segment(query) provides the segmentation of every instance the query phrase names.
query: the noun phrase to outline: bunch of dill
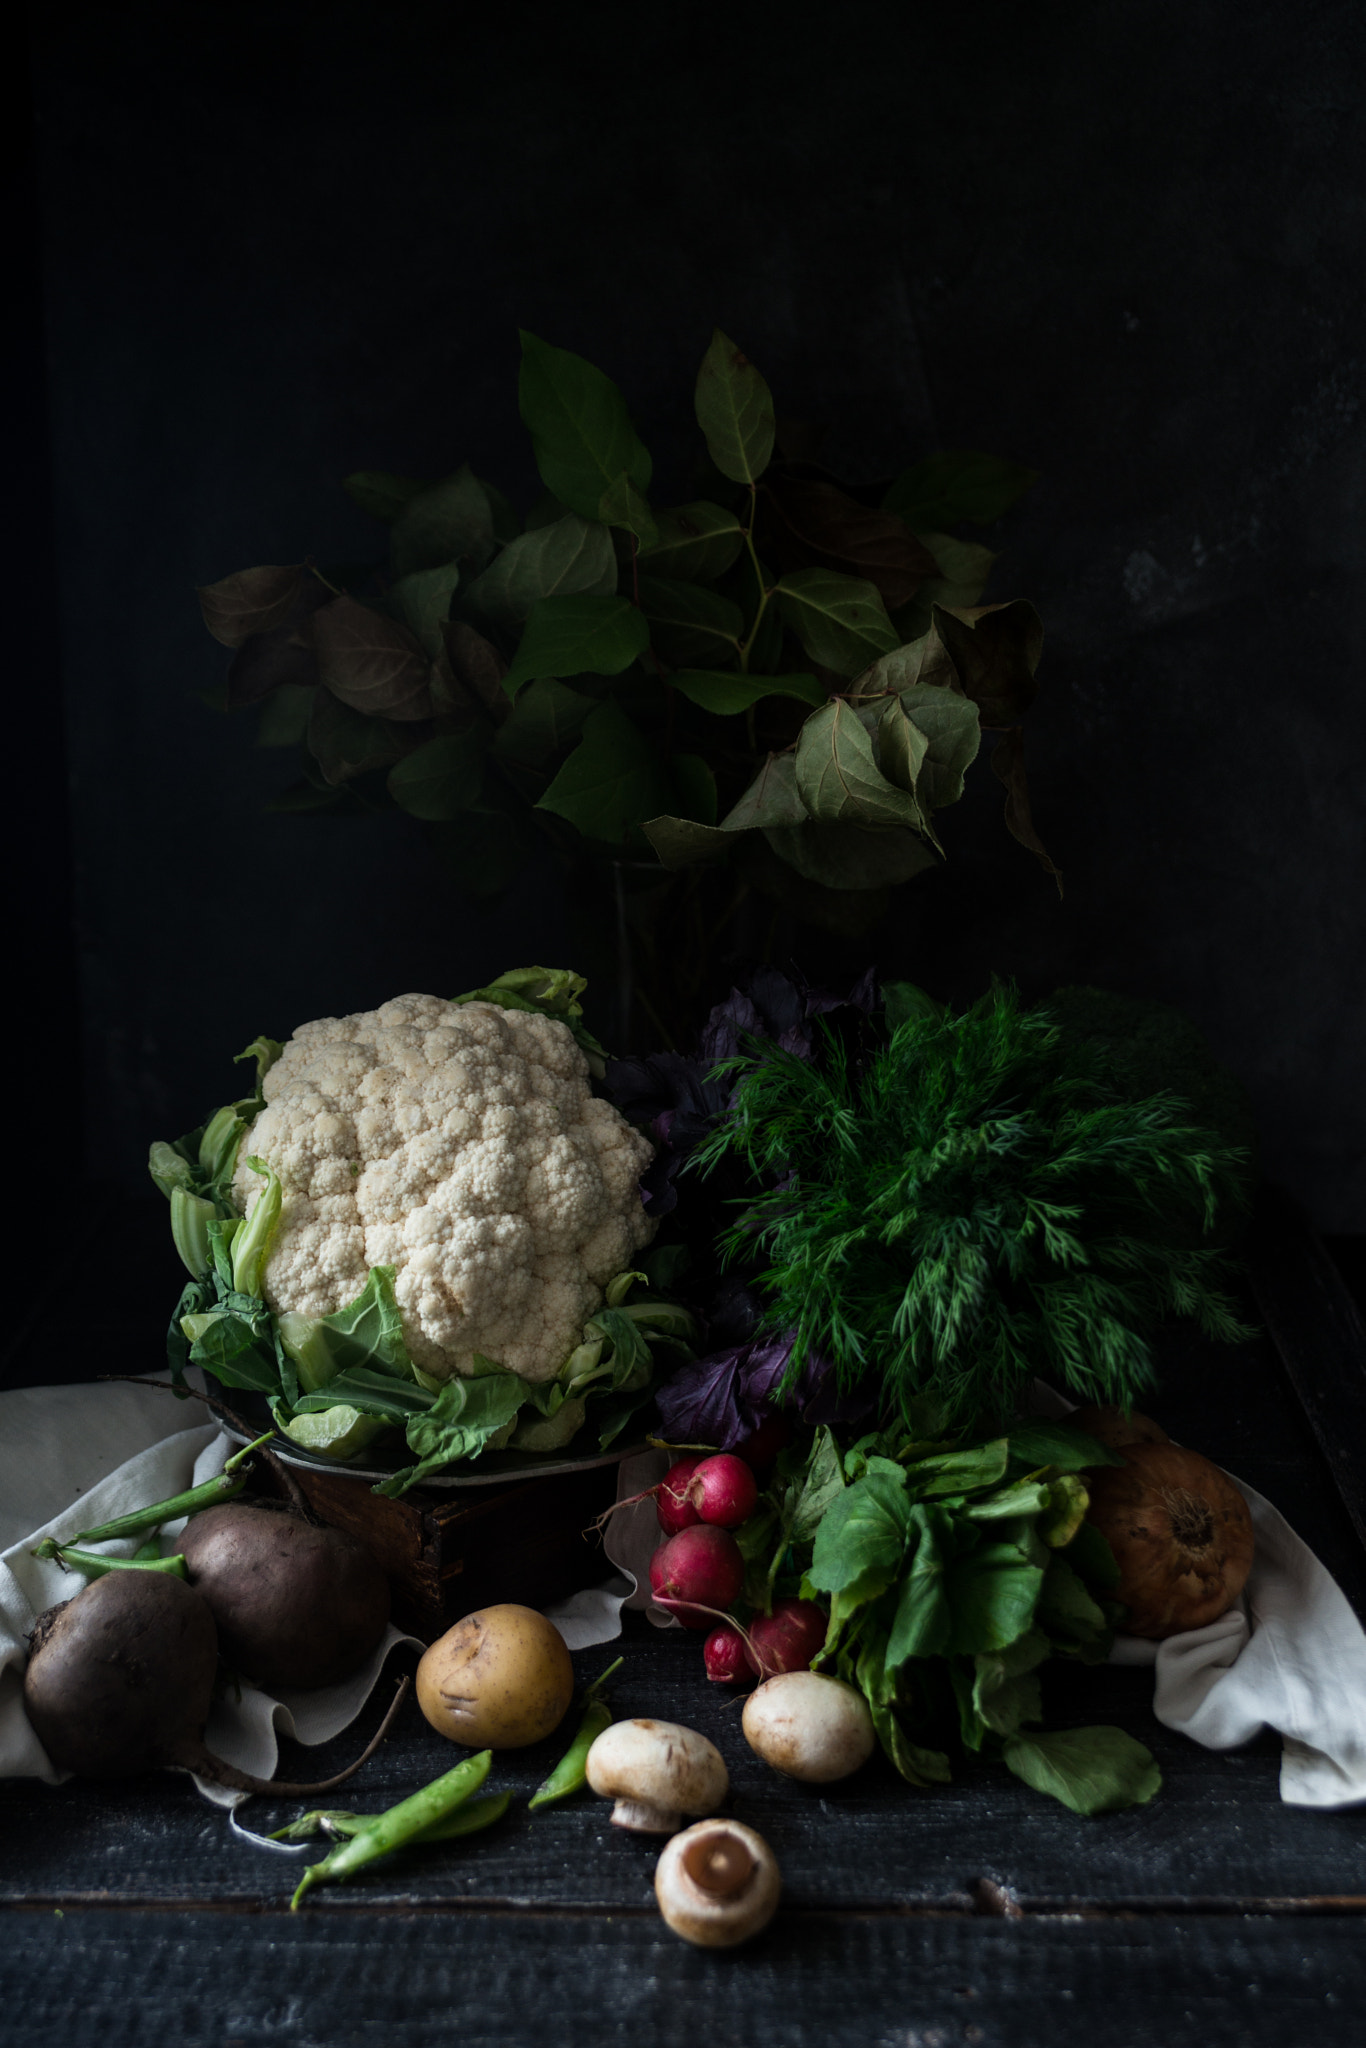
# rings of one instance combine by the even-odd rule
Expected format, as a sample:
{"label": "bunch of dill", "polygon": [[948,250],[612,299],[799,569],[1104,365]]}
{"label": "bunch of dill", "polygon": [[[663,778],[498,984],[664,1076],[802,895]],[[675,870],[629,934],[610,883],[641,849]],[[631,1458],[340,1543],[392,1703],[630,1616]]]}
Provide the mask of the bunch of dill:
{"label": "bunch of dill", "polygon": [[791,1378],[811,1353],[828,1356],[844,1389],[878,1381],[891,1411],[906,1413],[916,1396],[932,1396],[956,1427],[989,1428],[1012,1411],[1036,1374],[1055,1380],[1081,1400],[1130,1405],[1154,1380],[1147,1336],[1166,1315],[1193,1317],[1206,1336],[1233,1342],[1247,1334],[1221,1285],[1226,1257],[1204,1241],[1220,1211],[1242,1199],[1245,1153],[1199,1123],[1174,1094],[1128,1099],[1108,1076],[1103,1053],[1064,1034],[1046,1007],[1024,1009],[1011,989],[999,986],[966,1011],[913,1014],[872,1054],[856,1055],[832,1032],[813,1061],[760,1044],[725,1065],[735,1088],[730,1114],[699,1151],[703,1171],[739,1153],[758,1187],[721,1243],[727,1261],[743,1260],[767,1301],[766,1324],[796,1331]]}

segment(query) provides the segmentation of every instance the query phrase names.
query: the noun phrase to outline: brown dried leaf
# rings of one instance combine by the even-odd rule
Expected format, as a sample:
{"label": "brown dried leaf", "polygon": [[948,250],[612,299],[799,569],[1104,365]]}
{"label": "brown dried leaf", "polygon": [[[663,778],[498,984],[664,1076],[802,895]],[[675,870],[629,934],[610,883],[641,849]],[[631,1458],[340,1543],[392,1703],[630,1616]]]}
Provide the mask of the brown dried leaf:
{"label": "brown dried leaf", "polygon": [[250,636],[280,626],[288,616],[298,594],[303,576],[303,564],[283,566],[262,566],[235,573],[210,586],[200,587],[197,592],[204,621],[211,634],[224,645],[235,650]]}
{"label": "brown dried leaf", "polygon": [[261,701],[282,686],[312,687],[317,682],[317,665],[313,639],[313,616],[333,601],[336,592],[314,574],[303,575],[284,620],[270,629],[250,634],[238,648],[229,667],[226,682],[226,704],[230,710]]}
{"label": "brown dried leaf", "polygon": [[1061,873],[1043,846],[1033,825],[1025,768],[1023,732],[1019,726],[1013,726],[1006,731],[993,751],[991,759],[991,769],[1005,787],[1005,821],[1008,829],[1018,842],[1034,854],[1044,869],[1055,881],[1060,897],[1063,893]]}
{"label": "brown dried leaf", "polygon": [[932,606],[932,627],[942,640],[954,664],[964,693],[977,704],[983,728],[1003,729],[1018,723],[1035,701],[1037,690],[1034,678],[1043,645],[1043,626],[1033,605],[1024,599],[1008,603],[960,610]]}
{"label": "brown dried leaf", "polygon": [[861,504],[833,481],[800,477],[784,468],[771,470],[762,487],[761,551],[784,571],[816,566],[832,568],[874,583],[889,611],[908,603],[923,579],[938,575],[935,558],[897,515]]}
{"label": "brown dried leaf", "polygon": [[432,714],[428,660],[418,640],[406,627],[343,595],[327,606],[313,621],[319,678],[340,701],[368,715],[406,722],[428,719]]}

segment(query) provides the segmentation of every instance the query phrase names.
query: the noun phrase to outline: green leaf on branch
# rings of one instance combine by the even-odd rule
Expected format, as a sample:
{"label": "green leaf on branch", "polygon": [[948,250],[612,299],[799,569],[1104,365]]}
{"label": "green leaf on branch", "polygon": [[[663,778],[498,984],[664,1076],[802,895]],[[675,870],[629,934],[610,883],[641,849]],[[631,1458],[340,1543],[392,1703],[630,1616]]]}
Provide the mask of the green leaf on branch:
{"label": "green leaf on branch", "polygon": [[835,698],[805,722],[799,736],[796,763],[796,783],[809,816],[820,822],[841,822],[876,828],[898,826],[923,827],[922,813],[914,797],[888,780],[878,765],[872,741],[854,708]]}
{"label": "green leaf on branch", "polygon": [[670,782],[662,760],[633,721],[617,706],[610,703],[599,706],[585,722],[579,743],[536,806],[563,817],[591,841],[619,846],[625,844],[633,829],[660,815],[670,799]]}
{"label": "green leaf on branch", "polygon": [[418,721],[432,716],[427,660],[420,642],[405,626],[347,597],[340,597],[317,613],[312,624],[320,679],[338,700],[360,712],[398,721]]}
{"label": "green leaf on branch", "polygon": [[511,772],[543,779],[551,763],[558,761],[578,739],[585,721],[597,706],[597,701],[550,676],[533,681],[520,690],[508,717],[496,733],[493,743],[493,753]]}
{"label": "green leaf on branch", "polygon": [[414,633],[430,660],[436,661],[444,652],[443,627],[449,617],[451,600],[460,582],[459,565],[453,561],[440,566],[415,571],[395,581],[388,594],[403,623]]}
{"label": "green leaf on branch", "polygon": [[693,664],[720,666],[737,661],[745,622],[739,608],[728,599],[701,585],[670,578],[643,575],[639,576],[639,603],[653,630],[653,642],[663,661],[683,669]]}
{"label": "green leaf on branch", "polygon": [[916,606],[926,608],[937,602],[946,607],[968,608],[980,605],[996,554],[977,543],[960,540],[945,534],[930,532],[918,535],[933,557],[938,574],[926,578],[915,593]]}
{"label": "green leaf on branch", "polygon": [[655,513],[657,538],[648,549],[641,550],[640,567],[656,575],[690,581],[717,579],[733,566],[743,546],[743,530],[735,514],[705,499]]}
{"label": "green leaf on branch", "polygon": [[399,806],[413,816],[431,822],[452,820],[476,801],[481,791],[487,734],[472,726],[462,733],[445,734],[434,738],[397,763],[389,772],[387,790]]}
{"label": "green leaf on branch", "polygon": [[574,594],[608,595],[616,590],[619,570],[609,528],[600,522],[585,520],[572,513],[513,539],[465,592],[468,599],[497,631],[513,642],[539,599]]}
{"label": "green leaf on branch", "polygon": [[1117,1727],[1097,1726],[1063,1731],[1012,1736],[1005,1744],[1004,1761],[1011,1771],[1034,1790],[1051,1795],[1077,1814],[1092,1815],[1147,1803],[1161,1787],[1161,1772],[1146,1746]]}
{"label": "green leaf on branch", "polygon": [[262,702],[253,743],[260,748],[280,748],[300,744],[305,740],[317,685],[297,684],[283,684]]}
{"label": "green leaf on branch", "polygon": [[495,549],[494,521],[488,491],[465,464],[456,472],[411,494],[393,521],[391,536],[391,559],[395,575],[400,578],[457,561],[467,561],[477,570],[485,566]]}
{"label": "green leaf on branch", "polygon": [[804,674],[779,676],[747,675],[731,672],[681,669],[669,675],[668,684],[704,710],[719,716],[732,716],[742,713],[767,696],[780,696],[815,706],[825,704],[828,693],[815,676]]}
{"label": "green leaf on branch", "polygon": [[984,453],[943,451],[927,456],[897,477],[884,496],[883,507],[898,514],[918,534],[963,523],[990,524],[1012,507],[1037,478],[1040,472]]}
{"label": "green leaf on branch", "polygon": [[320,687],[313,695],[307,732],[307,746],[326,784],[332,789],[373,771],[391,766],[413,748],[414,730],[368,714],[344,704],[328,690]]}
{"label": "green leaf on branch", "polygon": [[[896,886],[940,865],[936,855],[921,833],[906,827],[870,829],[851,823],[825,823],[808,820],[796,826],[765,828],[765,840],[779,860],[803,879],[829,891],[862,893]],[[841,924],[847,927],[849,911],[839,910]]]}
{"label": "green leaf on branch", "polygon": [[825,568],[810,568],[786,574],[776,587],[782,614],[812,660],[846,678],[858,675],[874,661],[898,645],[898,637],[875,585]]}
{"label": "green leaf on branch", "polygon": [[[963,794],[965,773],[979,752],[981,736],[978,708],[961,694],[927,685],[918,685],[905,689],[889,700],[879,722],[879,757],[886,772],[899,783],[902,779],[889,763],[901,768],[918,755],[916,778],[911,786],[923,809],[932,812],[957,802]],[[910,741],[908,726],[921,736],[919,741]]]}
{"label": "green leaf on branch", "polygon": [[723,829],[732,832],[772,828],[798,823],[807,818],[807,811],[798,787],[796,756],[790,753],[769,755],[759,772],[723,822]]}
{"label": "green leaf on branch", "polygon": [[428,487],[424,479],[384,472],[362,471],[349,475],[343,482],[343,488],[356,505],[371,516],[386,523],[392,523],[412,498]]}
{"label": "green leaf on branch", "polygon": [[574,594],[542,598],[532,608],[512,665],[502,682],[505,692],[512,697],[527,681],[591,673],[610,677],[624,671],[649,646],[649,629],[643,613],[622,596]]}
{"label": "green leaf on branch", "polygon": [[889,781],[912,795],[917,795],[917,781],[929,750],[929,738],[909,715],[900,696],[895,696],[887,700],[878,718],[875,730],[876,758],[880,768]]}
{"label": "green leaf on branch", "polygon": [[955,690],[960,688],[957,671],[937,631],[931,629],[881,657],[858,676],[850,693],[856,702],[864,702],[889,692],[899,692],[917,685],[929,685]]}
{"label": "green leaf on branch", "polygon": [[684,753],[673,755],[671,764],[674,783],[681,807],[680,816],[712,828],[716,824],[718,800],[714,773],[704,759],[697,755]]}
{"label": "green leaf on branch", "polygon": [[651,458],[635,432],[622,393],[609,377],[578,355],[552,346],[523,330],[519,394],[521,416],[530,433],[538,468],[547,487],[570,509],[589,519],[601,519],[603,495],[614,491],[623,475],[641,494],[648,490],[652,472]]}
{"label": "green leaf on branch", "polygon": [[1025,765],[1023,731],[1018,725],[1005,732],[992,753],[991,766],[993,773],[1004,786],[1006,794],[1004,814],[1007,828],[1016,840],[1034,854],[1044,869],[1055,881],[1061,896],[1062,892],[1061,871],[1057,868],[1041,842],[1033,823]]}
{"label": "green leaf on branch", "polygon": [[713,463],[723,476],[738,483],[753,484],[765,472],[772,457],[774,438],[774,409],[771,393],[763,377],[737,346],[717,328],[704,357],[696,383],[695,410]]}
{"label": "green leaf on branch", "polygon": [[602,522],[634,534],[641,549],[653,547],[658,540],[658,529],[649,505],[642,492],[624,472],[602,493],[596,515]]}

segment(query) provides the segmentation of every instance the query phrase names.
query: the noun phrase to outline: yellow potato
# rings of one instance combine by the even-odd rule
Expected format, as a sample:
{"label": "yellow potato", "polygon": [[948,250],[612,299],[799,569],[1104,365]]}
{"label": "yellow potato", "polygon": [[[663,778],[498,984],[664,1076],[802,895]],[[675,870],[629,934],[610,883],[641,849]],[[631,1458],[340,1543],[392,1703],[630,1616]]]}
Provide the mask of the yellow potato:
{"label": "yellow potato", "polygon": [[417,1697],[424,1715],[435,1730],[457,1743],[476,1748],[516,1748],[539,1742],[557,1727],[571,1704],[575,1680],[569,1652],[557,1629],[536,1611],[512,1603],[487,1607],[464,1618],[428,1648],[420,1662],[416,1677]]}

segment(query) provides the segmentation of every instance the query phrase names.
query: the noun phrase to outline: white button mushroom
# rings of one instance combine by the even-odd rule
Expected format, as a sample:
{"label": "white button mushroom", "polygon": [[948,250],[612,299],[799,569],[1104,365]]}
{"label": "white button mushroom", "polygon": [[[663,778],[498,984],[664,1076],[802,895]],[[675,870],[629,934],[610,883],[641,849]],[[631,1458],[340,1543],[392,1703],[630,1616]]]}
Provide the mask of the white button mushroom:
{"label": "white button mushroom", "polygon": [[859,1691],[841,1681],[814,1671],[795,1671],[777,1675],[758,1687],[746,1700],[741,1724],[748,1743],[762,1759],[787,1776],[809,1783],[832,1782],[849,1776],[870,1758],[877,1741],[869,1707]]}
{"label": "white button mushroom", "polygon": [[645,1718],[614,1723],[598,1737],[587,1754],[586,1774],[593,1791],[616,1800],[611,1823],[635,1831],[671,1834],[681,1828],[684,1815],[712,1814],[728,1795],[729,1783],[725,1763],[716,1748],[702,1735],[681,1725]]}
{"label": "white button mushroom", "polygon": [[674,1932],[698,1946],[730,1947],[746,1941],[769,1923],[777,1907],[781,1882],[777,1861],[765,1840],[755,1831],[736,1821],[703,1820],[673,1837],[660,1856],[655,1875],[655,1890],[662,1917]]}

